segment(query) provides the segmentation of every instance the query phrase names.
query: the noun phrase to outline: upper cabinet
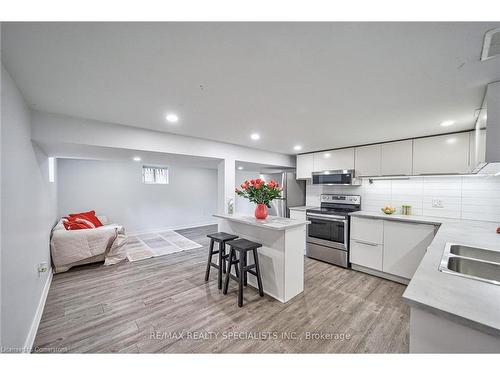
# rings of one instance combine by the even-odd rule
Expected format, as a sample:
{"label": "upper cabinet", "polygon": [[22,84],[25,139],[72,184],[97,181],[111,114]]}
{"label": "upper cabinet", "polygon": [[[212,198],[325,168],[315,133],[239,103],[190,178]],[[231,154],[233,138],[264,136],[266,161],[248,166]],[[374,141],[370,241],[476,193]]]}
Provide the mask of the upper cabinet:
{"label": "upper cabinet", "polygon": [[389,176],[412,175],[413,142],[413,140],[404,140],[395,142],[385,143],[381,145],[381,175],[385,176]]}
{"label": "upper cabinet", "polygon": [[363,177],[380,176],[381,172],[381,144],[365,146],[355,148],[355,175],[358,177]]}
{"label": "upper cabinet", "polygon": [[470,152],[469,159],[470,157],[469,168],[469,172],[471,172],[482,163],[484,163],[486,159],[486,129],[479,129],[470,132],[470,146],[469,148]]}
{"label": "upper cabinet", "polygon": [[333,150],[297,156],[297,179],[310,179],[313,172],[319,172],[329,170],[336,170],[355,169],[356,177],[399,176],[426,175],[437,174],[461,174],[472,173],[478,164],[485,161],[485,151],[486,129],[482,129],[475,131],[435,136],[364,146]]}
{"label": "upper cabinet", "polygon": [[469,132],[415,139],[413,141],[413,175],[426,174],[442,174],[467,173],[469,169]]}
{"label": "upper cabinet", "polygon": [[318,172],[328,170],[354,169],[354,148],[348,148],[344,149],[334,150],[324,152],[314,153],[314,157],[313,161],[314,165],[313,171]]}
{"label": "upper cabinet", "polygon": [[313,154],[305,154],[303,155],[297,155],[296,170],[296,178],[299,179],[311,179],[312,175],[314,158]]}

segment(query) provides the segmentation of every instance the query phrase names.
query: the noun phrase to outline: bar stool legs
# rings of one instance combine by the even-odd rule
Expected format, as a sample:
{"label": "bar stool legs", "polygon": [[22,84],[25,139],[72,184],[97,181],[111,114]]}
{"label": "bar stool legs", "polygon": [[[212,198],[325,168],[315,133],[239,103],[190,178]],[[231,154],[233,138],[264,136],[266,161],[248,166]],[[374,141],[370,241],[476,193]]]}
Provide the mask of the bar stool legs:
{"label": "bar stool legs", "polygon": [[[218,289],[222,289],[222,273],[226,273],[226,260],[228,256],[226,254],[226,243],[231,240],[237,239],[239,237],[228,233],[220,232],[215,233],[207,235],[210,239],[209,251],[205,275],[205,281],[209,280],[211,266],[218,270]],[[218,263],[212,263],[212,258],[214,254],[218,254]],[[214,250],[214,244],[216,241],[218,244],[218,250]]]}
{"label": "bar stool legs", "polygon": [[[243,239],[238,239],[240,240],[229,241],[228,244],[230,248],[228,259],[228,268],[225,279],[223,294],[227,294],[228,290],[229,282],[231,278],[238,282],[238,296],[237,300],[239,308],[243,306],[243,287],[247,285],[247,273],[250,273],[256,277],[260,296],[264,296],[257,249],[263,245]],[[254,260],[254,264],[248,266],[247,252],[252,251]],[[231,274],[232,266],[235,265],[236,277]],[[236,257],[236,252],[240,253],[237,259]]]}
{"label": "bar stool legs", "polygon": [[[228,259],[228,266],[226,274],[223,292],[223,294],[227,294],[229,282],[229,278],[231,277],[231,273],[232,265],[235,264],[236,260],[234,262],[233,259],[235,256],[234,250],[231,246]],[[236,268],[237,270],[237,265]]]}
{"label": "bar stool legs", "polygon": [[206,270],[205,277],[205,281],[207,281],[209,280],[210,270],[212,262],[213,251],[214,245],[214,239],[211,239],[210,242],[209,252]]}
{"label": "bar stool legs", "polygon": [[257,249],[253,249],[253,253],[255,266],[256,270],[256,276],[258,285],[259,293],[259,294],[262,298],[264,295],[263,289],[261,276],[259,262],[258,257],[258,253]]}
{"label": "bar stool legs", "polygon": [[219,245],[218,265],[219,269],[218,276],[218,290],[222,289],[222,273],[226,271],[223,268],[223,264],[225,269],[225,242],[221,242]]}

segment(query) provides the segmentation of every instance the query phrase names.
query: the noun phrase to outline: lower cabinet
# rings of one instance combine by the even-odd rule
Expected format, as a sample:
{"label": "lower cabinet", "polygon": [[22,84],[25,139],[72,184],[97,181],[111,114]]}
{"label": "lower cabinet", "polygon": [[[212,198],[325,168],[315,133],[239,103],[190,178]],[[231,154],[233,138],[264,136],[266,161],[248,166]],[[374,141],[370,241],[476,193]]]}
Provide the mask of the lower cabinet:
{"label": "lower cabinet", "polygon": [[350,246],[350,262],[362,266],[370,268],[377,270],[382,270],[383,262],[383,245],[376,244],[354,240],[351,240]]}
{"label": "lower cabinet", "polygon": [[357,265],[400,278],[411,279],[422,259],[435,234],[435,226],[431,224],[412,223],[386,220],[353,217],[350,241],[350,261],[353,265]]}
{"label": "lower cabinet", "polygon": [[386,220],[384,223],[384,236],[383,259],[382,271],[405,278],[411,279],[427,250],[434,237],[435,231],[434,225],[427,224],[405,223]]}
{"label": "lower cabinet", "polygon": [[302,220],[306,221],[306,211],[304,210],[298,210],[290,209],[290,217],[291,219]]}

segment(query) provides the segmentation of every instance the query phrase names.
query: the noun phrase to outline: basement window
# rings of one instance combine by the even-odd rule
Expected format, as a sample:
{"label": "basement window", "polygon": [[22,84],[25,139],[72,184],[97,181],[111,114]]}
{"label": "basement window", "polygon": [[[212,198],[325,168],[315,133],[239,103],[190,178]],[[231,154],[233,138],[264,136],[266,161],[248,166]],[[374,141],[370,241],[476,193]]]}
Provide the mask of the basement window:
{"label": "basement window", "polygon": [[48,168],[49,182],[53,183],[54,181],[55,183],[55,158],[53,157],[48,157]]}
{"label": "basement window", "polygon": [[164,167],[146,166],[142,166],[142,180],[144,184],[169,184],[168,168]]}

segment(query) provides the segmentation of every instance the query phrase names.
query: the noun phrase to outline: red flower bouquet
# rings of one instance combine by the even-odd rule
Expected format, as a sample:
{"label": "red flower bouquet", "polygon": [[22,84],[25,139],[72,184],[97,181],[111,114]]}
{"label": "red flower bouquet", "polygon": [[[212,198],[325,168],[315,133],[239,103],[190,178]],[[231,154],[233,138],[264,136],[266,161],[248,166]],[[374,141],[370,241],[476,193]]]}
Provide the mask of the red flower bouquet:
{"label": "red flower bouquet", "polygon": [[257,207],[255,211],[255,217],[258,219],[264,219],[268,216],[267,208],[270,207],[270,203],[273,199],[280,198],[281,196],[282,189],[276,181],[271,181],[268,183],[259,178],[257,179],[247,180],[241,184],[241,190],[238,188],[235,189],[236,194],[245,198],[249,199],[249,201],[257,204]]}

